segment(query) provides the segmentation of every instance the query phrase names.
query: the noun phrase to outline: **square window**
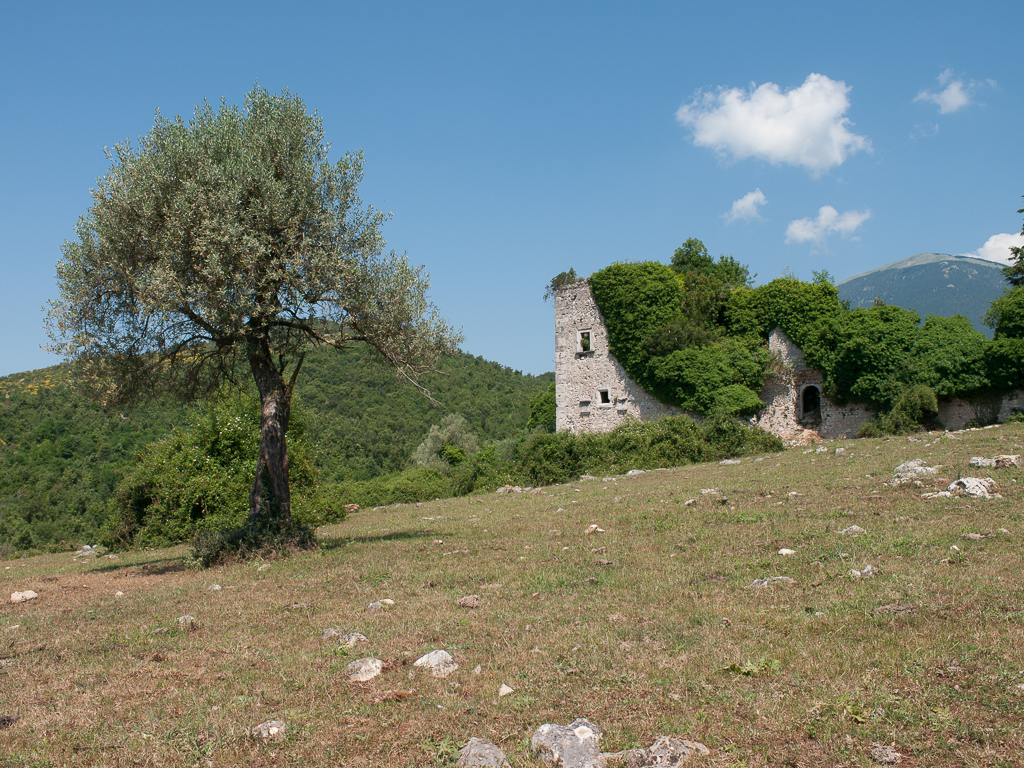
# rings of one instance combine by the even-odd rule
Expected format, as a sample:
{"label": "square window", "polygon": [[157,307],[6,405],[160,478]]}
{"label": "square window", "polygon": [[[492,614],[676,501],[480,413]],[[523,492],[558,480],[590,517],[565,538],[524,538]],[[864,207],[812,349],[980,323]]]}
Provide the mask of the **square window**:
{"label": "square window", "polygon": [[582,354],[588,353],[592,351],[592,347],[591,330],[587,329],[588,330],[582,330],[578,332],[578,344],[577,353]]}
{"label": "square window", "polygon": [[609,390],[603,389],[598,391],[599,397],[599,402],[602,404],[611,404],[610,394]]}

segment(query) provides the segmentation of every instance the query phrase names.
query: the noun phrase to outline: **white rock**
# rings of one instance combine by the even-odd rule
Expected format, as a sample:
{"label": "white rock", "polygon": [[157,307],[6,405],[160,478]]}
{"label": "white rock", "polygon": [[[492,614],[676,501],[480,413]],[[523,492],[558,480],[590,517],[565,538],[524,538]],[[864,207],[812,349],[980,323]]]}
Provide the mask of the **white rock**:
{"label": "white rock", "polygon": [[198,619],[191,615],[185,615],[178,617],[177,622],[180,627],[189,631],[197,629],[199,625]]}
{"label": "white rock", "polygon": [[12,603],[20,603],[29,601],[38,598],[38,593],[32,590],[24,590],[26,591],[15,592],[11,594],[10,601]]}
{"label": "white rock", "polygon": [[275,720],[266,721],[254,727],[251,732],[252,737],[267,741],[281,741],[286,737],[287,731],[287,727],[285,721]]}
{"label": "white rock", "polygon": [[601,528],[596,524],[591,524],[585,531],[586,534],[601,533],[606,532]]}
{"label": "white rock", "polygon": [[395,601],[389,598],[385,598],[381,600],[380,599],[380,603],[385,606],[391,606],[395,605]]}
{"label": "white rock", "polygon": [[513,693],[515,690],[506,684],[502,684],[499,688],[498,693],[498,698],[504,697]]}
{"label": "white rock", "polygon": [[861,528],[862,527],[856,525],[852,525],[847,528],[840,531],[840,535],[858,535],[866,533],[865,529]]}
{"label": "white rock", "polygon": [[531,750],[536,761],[558,768],[592,768],[598,764],[600,752],[600,740],[603,734],[603,729],[586,719],[580,718],[565,726],[553,724],[544,724],[537,729],[531,739]]}
{"label": "white rock", "polygon": [[997,485],[992,478],[963,477],[955,481],[948,486],[947,490],[954,495],[962,495],[974,498],[991,498],[991,493],[997,489]]}
{"label": "white rock", "polygon": [[212,585],[208,587],[208,591],[211,592],[220,591],[222,590],[222,586],[218,584],[212,584]]}
{"label": "white rock", "polygon": [[339,636],[339,643],[342,647],[350,649],[358,645],[365,644],[369,642],[368,638],[363,634],[356,632],[348,632]]}
{"label": "white rock", "polygon": [[796,554],[795,550],[787,548],[783,548],[778,551],[778,555],[786,556],[790,556]]}
{"label": "white rock", "polygon": [[473,595],[464,596],[457,601],[457,605],[460,607],[474,609],[480,607],[481,600],[478,595],[473,594]]}
{"label": "white rock", "polygon": [[385,665],[382,660],[371,657],[367,657],[353,661],[346,666],[346,672],[351,682],[365,682],[371,680],[381,674]]}
{"label": "white rock", "polygon": [[460,751],[460,756],[456,764],[456,768],[505,768],[509,765],[502,750],[492,743],[473,736],[466,745]]}
{"label": "white rock", "polygon": [[759,589],[777,584],[790,585],[795,585],[796,583],[794,579],[786,576],[773,576],[754,580],[746,588],[748,589],[755,588]]}
{"label": "white rock", "polygon": [[322,639],[329,639],[339,637],[341,633],[335,628],[325,628],[322,633]]}
{"label": "white rock", "polygon": [[422,667],[428,670],[433,677],[438,678],[446,678],[458,669],[458,665],[447,651],[441,650],[436,650],[422,656],[414,662],[414,666]]}
{"label": "white rock", "polygon": [[902,759],[902,755],[891,746],[875,744],[872,748],[872,755],[873,759],[882,764],[898,764]]}

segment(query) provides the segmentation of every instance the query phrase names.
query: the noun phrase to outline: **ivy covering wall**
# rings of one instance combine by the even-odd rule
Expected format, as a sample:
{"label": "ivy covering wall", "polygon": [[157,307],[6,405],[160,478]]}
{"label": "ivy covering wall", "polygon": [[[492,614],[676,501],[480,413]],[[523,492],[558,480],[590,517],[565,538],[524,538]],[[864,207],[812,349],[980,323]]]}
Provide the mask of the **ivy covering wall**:
{"label": "ivy covering wall", "polygon": [[934,416],[936,398],[972,398],[1020,387],[1024,381],[1024,315],[1024,288],[1014,287],[992,305],[988,321],[997,331],[991,342],[962,316],[920,318],[917,312],[883,304],[851,311],[841,300],[827,273],[816,274],[812,283],[785,276],[752,288],[747,270],[728,256],[712,261],[699,241],[691,240],[676,252],[671,266],[653,262],[614,264],[590,276],[592,295],[608,327],[610,350],[633,379],[664,402],[702,414],[750,415],[763,407],[756,394],[762,387],[771,362],[766,343],[772,328],[779,327],[803,350],[807,364],[823,373],[826,395],[836,402],[865,402],[877,415],[875,427],[885,431],[904,431]]}

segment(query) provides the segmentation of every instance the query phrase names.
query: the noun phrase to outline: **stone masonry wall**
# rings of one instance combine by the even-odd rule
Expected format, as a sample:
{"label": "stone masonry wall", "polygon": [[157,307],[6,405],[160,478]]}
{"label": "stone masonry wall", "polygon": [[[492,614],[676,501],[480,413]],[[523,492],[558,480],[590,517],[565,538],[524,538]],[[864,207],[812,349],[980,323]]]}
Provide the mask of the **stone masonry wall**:
{"label": "stone masonry wall", "polygon": [[[556,375],[556,429],[574,432],[606,432],[630,419],[646,421],[683,412],[679,409],[664,405],[630,378],[609,350],[607,329],[592,297],[588,281],[582,280],[555,292]],[[583,334],[589,334],[589,346],[580,341]]]}
{"label": "stone masonry wall", "polygon": [[[681,409],[663,404],[630,378],[609,350],[607,329],[592,297],[588,281],[582,280],[555,292],[556,370],[556,429],[574,432],[606,432],[630,419],[645,421],[684,413]],[[856,437],[857,430],[873,416],[864,404],[852,403],[841,406],[823,396],[823,379],[820,372],[807,366],[803,352],[781,329],[775,328],[769,336],[769,349],[782,364],[782,370],[769,376],[759,395],[765,406],[750,422],[788,442]],[[958,430],[974,419],[983,423],[1004,422],[1014,409],[1024,409],[1024,391],[1019,390],[1005,397],[980,398],[970,402],[957,399],[939,402],[939,419],[947,429]],[[804,391],[810,387],[817,387],[820,406],[818,414],[803,414]]]}

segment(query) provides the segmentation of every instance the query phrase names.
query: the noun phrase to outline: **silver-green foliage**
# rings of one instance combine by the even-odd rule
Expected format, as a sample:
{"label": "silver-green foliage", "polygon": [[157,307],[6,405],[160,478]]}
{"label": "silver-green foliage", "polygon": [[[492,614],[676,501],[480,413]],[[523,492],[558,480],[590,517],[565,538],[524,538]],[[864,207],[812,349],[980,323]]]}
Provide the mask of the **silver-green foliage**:
{"label": "silver-green foliage", "polygon": [[426,438],[416,449],[413,455],[413,461],[421,467],[444,471],[463,462],[478,451],[478,442],[476,436],[471,432],[469,422],[460,414],[450,414],[441,421],[440,425],[432,425]]}

